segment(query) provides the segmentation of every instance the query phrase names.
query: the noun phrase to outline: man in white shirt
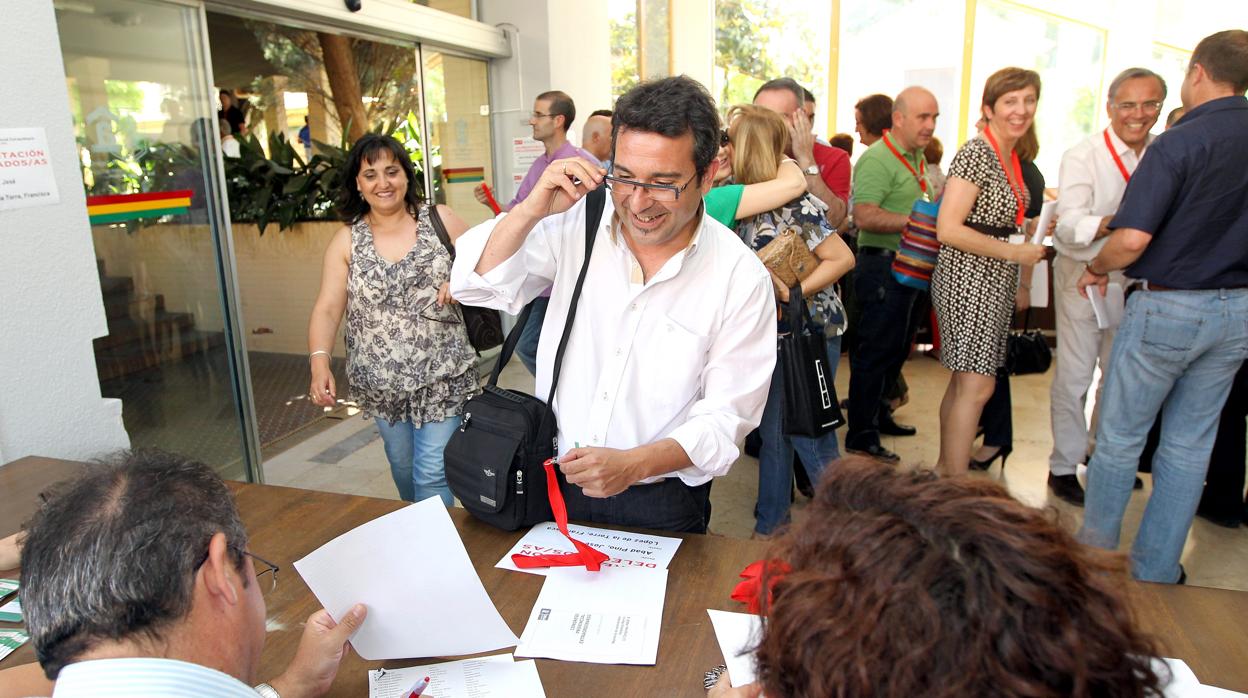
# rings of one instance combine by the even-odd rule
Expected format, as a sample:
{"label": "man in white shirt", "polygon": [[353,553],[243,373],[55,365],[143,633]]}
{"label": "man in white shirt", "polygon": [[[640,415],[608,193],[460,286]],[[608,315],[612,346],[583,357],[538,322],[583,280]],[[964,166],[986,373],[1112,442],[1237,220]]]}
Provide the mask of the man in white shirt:
{"label": "man in white shirt", "polygon": [[[1087,262],[1095,258],[1112,231],[1107,226],[1118,208],[1128,181],[1154,136],[1149,132],[1157,120],[1166,95],[1166,85],[1160,75],[1143,68],[1129,68],[1118,75],[1109,86],[1107,110],[1111,125],[1070,149],[1062,157],[1059,179],[1058,218],[1054,243],[1057,253],[1054,268],[1057,344],[1056,370],[1051,386],[1051,418],[1054,444],[1050,459],[1049,487],[1060,499],[1082,506],[1085,494],[1075,475],[1077,464],[1083,462],[1091,447],[1084,403],[1099,359],[1102,378],[1095,391],[1098,403],[1116,328],[1100,329],[1090,302],[1079,294],[1076,284]],[[1112,272],[1110,282],[1123,284],[1122,271]]]}
{"label": "man in white shirt", "polygon": [[266,635],[265,595],[276,583],[277,569],[251,553],[233,498],[219,476],[209,466],[157,451],[140,451],[97,465],[53,494],[30,523],[22,554],[21,594],[29,632],[45,676],[56,681],[53,698],[88,696],[236,696],[240,698],[318,696],[329,691],[351,635],[364,622],[365,608],[359,604],[336,622],[322,609],[308,618],[295,657],[280,676],[253,688]]}
{"label": "man in white shirt", "polygon": [[[603,185],[610,187],[553,403],[559,426],[560,469],[566,477],[563,493],[571,519],[666,530],[704,532],[708,519],[711,478],[725,474],[739,455],[738,445],[760,420],[776,357],[775,303],[769,274],[754,254],[729,230],[705,215],[702,197],[712,184],[720,123],[714,102],[703,86],[684,76],[644,83],[619,99],[614,114],[613,177],[581,157],[557,160],[548,167],[529,196],[505,215],[477,226],[459,238],[450,291],[461,302],[515,312],[552,282],[551,304],[542,329],[544,336],[561,337],[578,272],[585,258],[585,194]],[[549,390],[557,343],[548,341],[539,347],[536,393],[544,397]]]}

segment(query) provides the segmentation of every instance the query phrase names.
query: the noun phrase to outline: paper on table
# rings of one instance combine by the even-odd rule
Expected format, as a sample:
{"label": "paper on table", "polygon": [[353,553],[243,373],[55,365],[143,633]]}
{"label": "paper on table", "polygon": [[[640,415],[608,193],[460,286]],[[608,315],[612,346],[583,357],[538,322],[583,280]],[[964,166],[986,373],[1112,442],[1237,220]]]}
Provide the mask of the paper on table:
{"label": "paper on table", "polygon": [[0,578],[0,600],[6,597],[10,594],[18,590],[20,585],[19,581],[14,579]]}
{"label": "paper on table", "polygon": [[485,591],[444,505],[436,495],[369,522],[332,540],[293,564],[311,590],[333,617],[339,618],[357,602],[368,606],[368,616],[351,641],[358,654],[368,660],[465,655],[513,646],[518,642]]}
{"label": "paper on table", "polygon": [[1045,201],[1042,205],[1040,214],[1037,218],[1037,222],[1035,230],[1030,241],[1033,244],[1041,244],[1045,238],[1048,227],[1056,211],[1057,201]]}
{"label": "paper on table", "polygon": [[576,568],[551,568],[514,654],[521,657],[535,657],[609,664],[655,664],[666,590],[668,571],[614,567],[604,568],[596,573]]}
{"label": "paper on table", "polygon": [[[611,556],[603,567],[633,567],[645,569],[666,569],[681,543],[679,538],[652,535],[575,525],[568,525],[569,532],[583,542]],[[548,568],[519,569],[512,561],[512,554],[534,555],[576,552],[570,541],[562,535],[555,523],[548,522],[533,526],[503,557],[495,567],[505,569],[545,575]]]}
{"label": "paper on table", "polygon": [[0,659],[2,659],[28,641],[29,637],[24,631],[20,630],[7,629],[5,630],[0,630]]}
{"label": "paper on table", "polygon": [[402,693],[426,676],[431,677],[427,693],[438,698],[546,698],[534,660],[515,662],[511,654],[493,656],[396,669],[369,670],[369,698],[407,698]]}
{"label": "paper on table", "polygon": [[1232,698],[1248,695],[1212,686],[1202,684],[1188,665],[1181,660],[1172,658],[1152,659],[1152,666],[1154,671],[1162,680],[1164,688],[1163,695],[1167,698]]}
{"label": "paper on table", "polygon": [[761,627],[761,619],[758,615],[721,611],[708,609],[715,634],[727,667],[732,687],[738,687],[753,682],[756,677],[755,659],[753,649],[760,637]]}
{"label": "paper on table", "polygon": [[1093,309],[1099,329],[1111,329],[1119,326],[1125,312],[1125,294],[1122,284],[1110,281],[1107,285],[1105,296],[1103,298],[1097,288],[1091,285],[1087,289],[1088,297]]}
{"label": "paper on table", "polygon": [[17,597],[0,607],[0,621],[11,622],[22,622],[23,616],[19,598]]}

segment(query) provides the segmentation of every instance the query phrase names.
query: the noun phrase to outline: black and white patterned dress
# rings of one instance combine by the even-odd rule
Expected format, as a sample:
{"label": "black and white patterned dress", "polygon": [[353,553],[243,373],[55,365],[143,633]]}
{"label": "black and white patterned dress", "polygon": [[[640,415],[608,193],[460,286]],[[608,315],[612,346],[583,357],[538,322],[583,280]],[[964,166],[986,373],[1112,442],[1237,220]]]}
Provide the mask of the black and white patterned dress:
{"label": "black and white patterned dress", "polygon": [[[1019,267],[1017,263],[974,254],[942,244],[931,280],[931,294],[940,332],[942,364],[952,370],[995,376],[997,369],[1005,364],[1008,334],[1015,307],[1015,298],[1019,281]],[[981,136],[970,140],[959,149],[950,166],[947,178],[957,177],[975,184],[980,190],[965,223],[981,233],[1003,238],[1014,232],[1017,212],[1016,198],[992,146]]]}
{"label": "black and white patterned dress", "polygon": [[438,306],[436,300],[439,287],[450,278],[451,258],[431,226],[427,207],[422,207],[418,218],[417,241],[403,259],[393,264],[377,254],[371,229],[363,216],[352,225],[346,320],[347,371],[351,398],[357,402],[367,417],[378,416],[390,422],[409,421],[417,425],[441,421],[461,413],[463,404],[479,390],[475,353],[469,342],[458,305]]}

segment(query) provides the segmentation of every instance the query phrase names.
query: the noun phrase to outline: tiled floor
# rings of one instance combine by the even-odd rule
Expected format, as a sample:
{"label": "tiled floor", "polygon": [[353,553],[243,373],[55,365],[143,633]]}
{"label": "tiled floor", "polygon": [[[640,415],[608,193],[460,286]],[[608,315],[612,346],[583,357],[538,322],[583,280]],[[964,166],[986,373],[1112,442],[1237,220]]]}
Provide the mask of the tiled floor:
{"label": "tiled floor", "polygon": [[[269,483],[371,496],[397,498],[375,426],[359,418],[346,420],[265,462],[266,479]],[[1003,474],[999,462],[986,473],[974,476],[1001,479],[1016,497],[1029,504],[1048,508],[1061,523],[1072,530],[1078,526],[1083,510],[1049,496],[1046,484],[1048,455],[1051,444],[1049,432],[1048,391],[1050,375],[1016,377],[1012,384],[1015,449]],[[904,369],[911,389],[911,402],[897,413],[899,421],[917,426],[920,433],[914,437],[885,439],[884,445],[901,455],[904,462],[920,467],[933,465],[938,451],[938,405],[949,374],[933,359],[915,356]],[[1248,527],[1230,531],[1196,519],[1183,557],[1190,584],[1248,590]],[[717,480],[712,490],[713,514],[710,528],[714,534],[747,538],[752,531],[757,479],[757,460],[743,455],[728,475]],[[1124,547],[1129,546],[1152,485],[1133,495],[1124,526]],[[503,372],[502,385],[531,391],[533,380],[516,361]],[[848,368],[843,359],[836,379],[840,396],[847,394]],[[800,517],[804,500],[799,496],[794,515]]]}

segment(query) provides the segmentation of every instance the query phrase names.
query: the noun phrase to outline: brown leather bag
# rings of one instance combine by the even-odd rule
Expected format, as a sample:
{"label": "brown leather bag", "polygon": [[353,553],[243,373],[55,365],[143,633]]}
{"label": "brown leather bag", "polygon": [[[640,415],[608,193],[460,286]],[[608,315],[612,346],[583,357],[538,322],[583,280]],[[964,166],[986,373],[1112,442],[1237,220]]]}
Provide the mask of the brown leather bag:
{"label": "brown leather bag", "polygon": [[807,246],[806,241],[797,227],[788,227],[778,233],[770,242],[756,253],[767,268],[776,274],[785,286],[791,288],[797,285],[811,273],[820,262]]}

